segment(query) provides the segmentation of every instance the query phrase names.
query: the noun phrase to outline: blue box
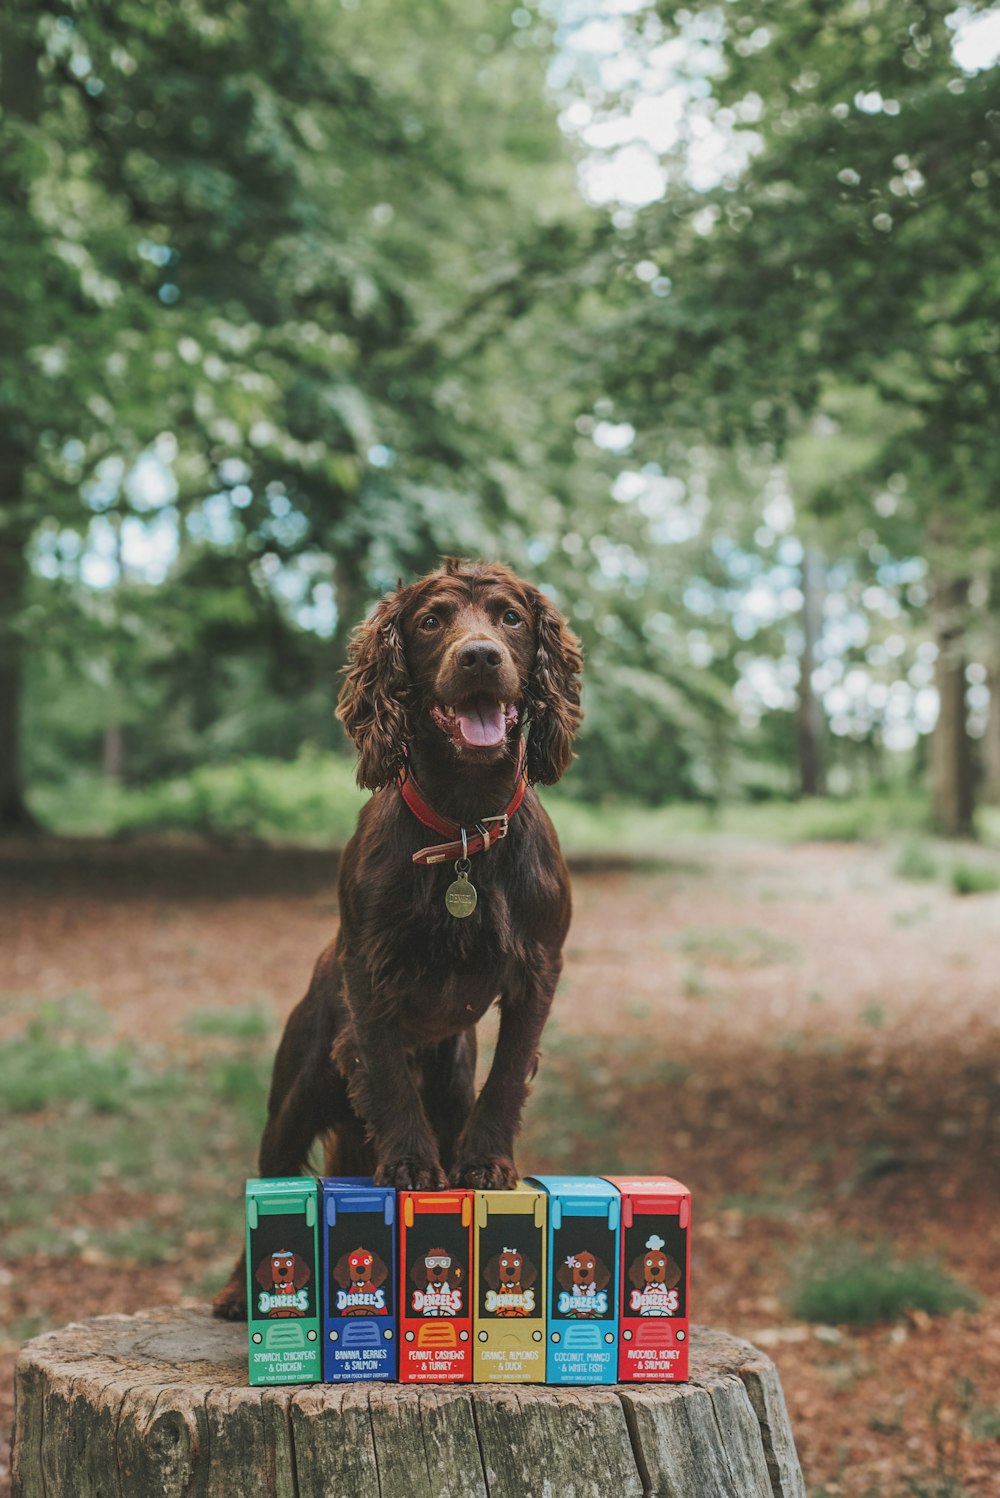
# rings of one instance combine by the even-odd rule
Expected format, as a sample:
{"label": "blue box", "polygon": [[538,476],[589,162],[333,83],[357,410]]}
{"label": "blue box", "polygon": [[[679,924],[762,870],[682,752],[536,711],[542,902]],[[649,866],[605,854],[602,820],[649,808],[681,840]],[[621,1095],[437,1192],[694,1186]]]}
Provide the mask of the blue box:
{"label": "blue box", "polygon": [[326,1382],[397,1379],[397,1336],[396,1192],[391,1188],[376,1186],[370,1177],[336,1177],[320,1179],[322,1257],[324,1290],[323,1321],[323,1377]]}
{"label": "blue box", "polygon": [[616,1383],[618,1363],[618,1283],[620,1196],[616,1188],[603,1179],[589,1177],[544,1175],[529,1178],[529,1183],[543,1187],[549,1196],[546,1381],[552,1385]]}

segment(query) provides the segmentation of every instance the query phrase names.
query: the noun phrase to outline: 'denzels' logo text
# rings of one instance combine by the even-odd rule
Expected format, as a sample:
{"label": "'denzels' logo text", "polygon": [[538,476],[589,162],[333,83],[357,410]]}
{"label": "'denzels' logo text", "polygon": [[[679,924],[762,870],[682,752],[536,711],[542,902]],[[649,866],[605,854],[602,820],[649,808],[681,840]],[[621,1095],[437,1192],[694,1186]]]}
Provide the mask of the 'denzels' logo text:
{"label": "'denzels' logo text", "polygon": [[629,1310],[642,1316],[671,1316],[678,1310],[679,1296],[676,1288],[682,1277],[681,1269],[670,1255],[664,1253],[665,1241],[660,1235],[653,1234],[646,1240],[645,1251],[634,1260],[628,1271],[633,1288],[630,1294]]}

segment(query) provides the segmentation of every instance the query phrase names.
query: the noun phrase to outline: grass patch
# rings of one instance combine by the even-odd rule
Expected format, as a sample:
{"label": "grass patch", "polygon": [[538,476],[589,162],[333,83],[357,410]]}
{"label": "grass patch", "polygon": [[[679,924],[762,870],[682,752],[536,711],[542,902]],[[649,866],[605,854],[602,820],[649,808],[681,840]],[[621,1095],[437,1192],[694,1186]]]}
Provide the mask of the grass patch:
{"label": "grass patch", "polygon": [[747,926],[692,927],[681,933],[675,944],[685,953],[703,960],[714,960],[742,966],[761,967],[796,960],[800,954],[798,948],[793,943],[762,928]]}
{"label": "grass patch", "polygon": [[896,1260],[883,1247],[866,1250],[855,1247],[846,1249],[839,1243],[825,1251],[804,1276],[792,1300],[792,1313],[799,1319],[827,1324],[864,1326],[899,1320],[907,1311],[920,1310],[935,1316],[976,1306],[977,1298],[970,1290],[949,1276],[938,1263],[928,1260]]}
{"label": "grass patch", "polygon": [[899,853],[894,866],[894,871],[897,877],[916,882],[936,880],[939,873],[939,865],[925,843],[913,840],[905,843]]}
{"label": "grass patch", "polygon": [[951,886],[955,894],[963,896],[1000,891],[1000,871],[988,866],[979,864],[959,863],[952,866],[951,873]]}
{"label": "grass patch", "polygon": [[142,1081],[141,1075],[128,1053],[121,1048],[98,1050],[79,1041],[66,1042],[52,1038],[43,1022],[35,1022],[23,1037],[13,1039],[0,1049],[0,1112],[10,1114],[38,1113],[50,1108],[78,1104],[99,1114],[117,1113],[124,1110],[130,1097]]}
{"label": "grass patch", "polygon": [[188,1033],[200,1036],[239,1040],[260,1040],[271,1034],[274,1027],[271,1016],[261,1010],[249,1008],[245,1009],[227,1009],[200,1011],[187,1017],[184,1027]]}
{"label": "grass patch", "polygon": [[545,1031],[543,1060],[526,1115],[525,1154],[531,1156],[532,1169],[597,1174],[629,1171],[666,1173],[665,1149],[668,1142],[661,1131],[644,1129],[637,1140],[634,1123],[628,1116],[628,1102],[634,1093],[661,1089],[665,1098],[684,1084],[690,1070],[682,1064],[650,1055],[649,1037],[621,1037],[575,1036],[551,1020]]}
{"label": "grass patch", "polygon": [[[185,1259],[184,1237],[192,1230],[204,1235],[206,1259],[229,1256],[240,1232],[240,1198],[244,1178],[253,1171],[259,1132],[265,1113],[272,1045],[243,1011],[235,1032],[220,1037],[224,1047],[186,1065],[152,1066],[136,1050],[102,1048],[92,1038],[92,1016],[83,1011],[67,1024],[65,1013],[54,1015],[50,1026],[39,1020],[0,1050],[0,1103],[5,1145],[0,1182],[0,1227],[6,1258],[42,1252],[71,1258],[92,1249],[112,1259],[151,1264]],[[166,1197],[185,1201],[182,1215],[150,1216],[150,1200]],[[112,1205],[93,1220],[103,1192]]]}

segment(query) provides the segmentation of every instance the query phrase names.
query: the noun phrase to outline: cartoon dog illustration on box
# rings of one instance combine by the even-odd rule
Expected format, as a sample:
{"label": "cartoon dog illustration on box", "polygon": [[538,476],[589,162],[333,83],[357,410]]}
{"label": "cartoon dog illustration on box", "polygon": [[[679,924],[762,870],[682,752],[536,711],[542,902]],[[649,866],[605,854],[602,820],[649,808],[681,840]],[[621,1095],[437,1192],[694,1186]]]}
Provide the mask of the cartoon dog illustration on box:
{"label": "cartoon dog illustration on box", "polygon": [[384,1293],[381,1287],[388,1276],[388,1269],[379,1256],[362,1245],[342,1257],[333,1268],[333,1277],[339,1288],[336,1299],[336,1310],[347,1316],[388,1315]]}
{"label": "cartoon dog illustration on box", "polygon": [[535,1298],[532,1288],[537,1277],[537,1271],[531,1260],[514,1248],[505,1247],[502,1253],[489,1260],[483,1271],[483,1278],[489,1289],[485,1298],[486,1310],[500,1317],[527,1317],[535,1312]]}
{"label": "cartoon dog illustration on box", "polygon": [[445,1248],[432,1248],[423,1257],[415,1261],[410,1270],[410,1278],[417,1288],[412,1295],[412,1309],[424,1316],[455,1316],[463,1311],[461,1283],[463,1276],[461,1265],[455,1265],[451,1255]]}
{"label": "cartoon dog illustration on box", "polygon": [[254,1277],[262,1289],[257,1303],[259,1311],[270,1318],[302,1317],[308,1310],[308,1291],[304,1288],[311,1277],[311,1270],[299,1254],[283,1248],[261,1260]]}
{"label": "cartoon dog illustration on box", "polygon": [[569,1255],[554,1276],[562,1291],[558,1298],[558,1315],[577,1319],[590,1319],[607,1313],[607,1296],[603,1293],[610,1278],[610,1270],[590,1251],[585,1249]]}
{"label": "cartoon dog illustration on box", "polygon": [[634,1288],[630,1295],[630,1310],[644,1316],[671,1316],[678,1310],[679,1298],[676,1288],[682,1277],[682,1270],[673,1258],[664,1252],[665,1240],[654,1232],[646,1241],[645,1251],[635,1258],[629,1269],[629,1277]]}

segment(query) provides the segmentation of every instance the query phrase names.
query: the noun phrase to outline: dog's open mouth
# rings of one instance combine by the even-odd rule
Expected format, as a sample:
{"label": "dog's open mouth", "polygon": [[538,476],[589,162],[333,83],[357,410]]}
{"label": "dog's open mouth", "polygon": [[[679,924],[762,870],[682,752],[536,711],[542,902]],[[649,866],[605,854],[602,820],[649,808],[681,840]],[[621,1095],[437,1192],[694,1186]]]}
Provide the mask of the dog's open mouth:
{"label": "dog's open mouth", "polygon": [[519,720],[516,704],[498,702],[485,697],[476,697],[465,703],[447,706],[435,705],[430,709],[433,720],[458,745],[471,748],[492,748],[504,743],[508,732]]}

